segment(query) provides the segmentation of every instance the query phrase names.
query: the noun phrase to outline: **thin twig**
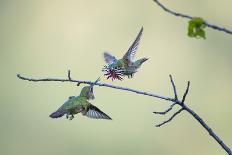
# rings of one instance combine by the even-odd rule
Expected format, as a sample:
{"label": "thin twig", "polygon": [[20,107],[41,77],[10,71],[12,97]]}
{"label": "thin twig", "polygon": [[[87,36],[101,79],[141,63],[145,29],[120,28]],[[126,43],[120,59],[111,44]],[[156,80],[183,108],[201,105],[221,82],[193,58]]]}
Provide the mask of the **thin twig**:
{"label": "thin twig", "polygon": [[[165,124],[169,122],[178,114],[182,111],[185,110],[190,114],[206,129],[210,136],[212,136],[222,147],[229,155],[232,155],[232,152],[228,146],[222,141],[220,137],[218,137],[214,131],[201,119],[199,115],[196,114],[193,110],[186,106],[183,102],[178,100],[175,97],[174,99],[169,97],[159,95],[142,91],[133,89],[130,88],[117,86],[104,83],[96,83],[95,85],[112,88],[115,89],[122,90],[139,94],[152,97],[157,98],[168,101],[171,101],[172,103],[180,105],[182,108],[174,114],[171,118],[171,120],[163,124]],[[95,82],[87,81],[75,80],[71,78],[68,77],[68,79],[56,78],[43,78],[39,79],[33,78],[29,78],[22,76],[19,74],[17,74],[17,77],[22,80],[30,81],[35,82],[53,81],[60,82],[68,82],[77,83],[78,85],[82,84],[86,84],[90,85],[94,83]],[[170,76],[172,83],[173,89],[175,89],[174,81],[173,80],[171,74]],[[188,92],[189,86],[190,83],[189,83],[186,90],[184,99],[185,98]],[[68,75],[69,76],[70,75],[70,71],[69,71]],[[175,92],[176,92],[176,90],[172,90]]]}
{"label": "thin twig", "polygon": [[71,74],[69,69],[68,72],[68,79],[71,80]]}
{"label": "thin twig", "polygon": [[172,108],[177,104],[175,103],[174,103],[172,104],[171,105],[168,109],[164,110],[166,111],[158,112],[157,111],[153,112],[153,113],[161,115],[165,115],[166,114],[170,111],[172,110]]}
{"label": "thin twig", "polygon": [[171,122],[173,118],[179,114],[185,109],[182,108],[176,112],[167,120],[157,125],[156,126],[156,127],[160,127],[165,124],[170,122],[170,120]]}
{"label": "thin twig", "polygon": [[171,75],[169,75],[171,81],[171,85],[172,84],[175,97],[175,100],[178,100],[178,97],[175,84]]}
{"label": "thin twig", "polygon": [[184,104],[185,100],[189,90],[190,85],[190,81],[188,81],[186,90],[183,96],[181,103]]}
{"label": "thin twig", "polygon": [[[176,12],[171,10],[166,7],[160,2],[158,1],[160,0],[154,0],[154,3],[155,1],[158,6],[159,6],[165,11],[175,16],[184,18],[192,20],[190,19],[193,19],[193,17],[189,15],[181,13]],[[230,30],[224,27],[219,26],[209,23],[205,21],[205,26],[206,26],[219,31],[223,31],[224,32],[232,35],[232,30]]]}

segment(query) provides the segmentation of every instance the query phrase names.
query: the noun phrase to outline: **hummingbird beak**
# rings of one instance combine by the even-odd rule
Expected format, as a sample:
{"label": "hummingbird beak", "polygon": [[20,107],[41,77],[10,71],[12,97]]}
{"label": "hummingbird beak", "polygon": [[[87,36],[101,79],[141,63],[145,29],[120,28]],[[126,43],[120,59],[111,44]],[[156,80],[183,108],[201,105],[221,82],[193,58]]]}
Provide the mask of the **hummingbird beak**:
{"label": "hummingbird beak", "polygon": [[94,85],[98,84],[96,83],[100,81],[100,76],[95,82],[90,85],[91,88],[95,87],[94,86]]}
{"label": "hummingbird beak", "polygon": [[96,83],[100,81],[100,76],[95,82],[90,85],[90,90],[88,95],[90,99],[94,99],[95,97],[94,96],[93,89],[94,85],[98,84]]}

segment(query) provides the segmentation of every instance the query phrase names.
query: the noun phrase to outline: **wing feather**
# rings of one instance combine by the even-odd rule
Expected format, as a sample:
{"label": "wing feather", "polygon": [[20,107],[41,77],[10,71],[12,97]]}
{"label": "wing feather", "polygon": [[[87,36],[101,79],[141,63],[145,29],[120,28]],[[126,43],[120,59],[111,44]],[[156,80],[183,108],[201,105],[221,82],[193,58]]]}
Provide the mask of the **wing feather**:
{"label": "wing feather", "polygon": [[99,119],[107,119],[111,120],[111,117],[110,117],[95,106],[91,105],[90,105],[86,114],[84,115],[90,118]]}
{"label": "wing feather", "polygon": [[141,36],[143,31],[143,27],[142,27],[135,40],[126,53],[123,57],[123,59],[127,59],[128,60],[133,61],[134,55],[135,57],[136,51],[137,51]]}
{"label": "wing feather", "polygon": [[111,64],[117,61],[117,59],[113,56],[107,52],[104,52],[104,56],[106,63]]}

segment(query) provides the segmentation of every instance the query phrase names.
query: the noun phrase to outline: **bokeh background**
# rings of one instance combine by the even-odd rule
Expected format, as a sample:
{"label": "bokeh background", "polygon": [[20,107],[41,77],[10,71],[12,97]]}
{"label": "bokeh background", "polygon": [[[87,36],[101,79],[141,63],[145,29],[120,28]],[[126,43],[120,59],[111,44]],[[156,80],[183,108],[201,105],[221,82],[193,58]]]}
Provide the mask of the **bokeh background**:
{"label": "bokeh background", "polygon": [[[155,125],[170,116],[156,116],[151,112],[166,109],[171,104],[161,100],[108,88],[100,87],[95,87],[96,99],[91,102],[97,106],[112,117],[114,121],[92,120],[80,115],[70,122],[64,118],[55,120],[48,117],[50,113],[57,109],[69,96],[78,95],[81,88],[71,83],[42,82],[36,83],[19,80],[16,76],[17,72],[30,77],[66,77],[68,68],[72,71],[72,78],[83,80],[94,80],[102,74],[101,69],[104,64],[102,55],[103,51],[108,50],[118,57],[122,56],[127,50],[142,26],[144,26],[144,31],[136,57],[148,57],[149,59],[132,79],[126,79],[121,82],[107,80],[103,77],[101,81],[118,85],[160,94],[167,96],[173,96],[168,74],[173,74],[180,96],[184,92],[187,80],[191,81],[191,88],[186,103],[203,118],[208,124],[228,145],[232,146],[232,116],[231,112],[232,104],[232,68],[232,36],[206,28],[207,39],[192,39],[187,36],[187,20],[178,18],[166,13],[151,0],[101,0],[97,1],[83,0],[0,0],[0,65],[1,77],[0,84],[1,88],[0,99],[0,155],[60,155],[64,154],[75,155],[126,155],[130,154],[137,155],[151,155],[156,154],[169,155],[173,154],[184,155],[197,155],[201,154],[214,155],[225,155],[224,151],[190,115],[184,112],[179,115],[169,124],[161,128],[156,128]],[[211,22],[231,29],[232,1],[226,0],[221,1],[215,0],[187,0],[161,1],[170,8],[196,16],[200,16]]]}

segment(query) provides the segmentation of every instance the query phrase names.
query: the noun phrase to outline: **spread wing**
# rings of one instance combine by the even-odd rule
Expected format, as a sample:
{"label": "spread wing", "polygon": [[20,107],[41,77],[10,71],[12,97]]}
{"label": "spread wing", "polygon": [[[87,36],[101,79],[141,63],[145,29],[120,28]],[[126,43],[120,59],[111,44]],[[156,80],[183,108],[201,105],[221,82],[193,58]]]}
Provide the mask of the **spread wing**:
{"label": "spread wing", "polygon": [[104,52],[104,56],[106,63],[111,64],[117,61],[117,59],[113,56],[107,52]]}
{"label": "spread wing", "polygon": [[97,106],[90,105],[86,114],[84,115],[90,118],[99,119],[107,119],[112,120],[109,116],[96,107]]}
{"label": "spread wing", "polygon": [[135,40],[126,53],[123,57],[123,59],[133,61],[133,59],[137,50],[140,40],[143,30],[143,27],[142,27]]}

